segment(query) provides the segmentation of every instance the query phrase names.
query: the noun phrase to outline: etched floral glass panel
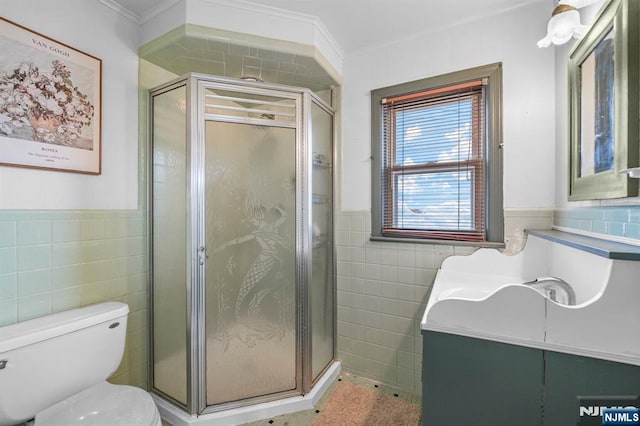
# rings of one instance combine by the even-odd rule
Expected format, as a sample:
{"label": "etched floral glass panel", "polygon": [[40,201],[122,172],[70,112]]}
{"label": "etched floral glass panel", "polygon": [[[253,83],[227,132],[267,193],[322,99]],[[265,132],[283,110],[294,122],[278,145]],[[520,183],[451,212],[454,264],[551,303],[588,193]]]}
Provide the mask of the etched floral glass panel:
{"label": "etched floral glass panel", "polygon": [[207,404],[211,405],[296,389],[296,202],[295,179],[296,168],[295,129],[256,125],[207,121],[205,134],[206,239],[209,253],[206,269]]}

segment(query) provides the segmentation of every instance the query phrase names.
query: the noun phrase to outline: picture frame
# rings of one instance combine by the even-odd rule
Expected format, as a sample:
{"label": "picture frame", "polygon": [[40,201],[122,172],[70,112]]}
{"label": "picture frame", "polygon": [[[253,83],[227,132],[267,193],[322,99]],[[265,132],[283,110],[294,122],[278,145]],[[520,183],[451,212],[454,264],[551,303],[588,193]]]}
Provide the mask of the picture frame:
{"label": "picture frame", "polygon": [[640,81],[638,77],[640,69],[640,3],[636,0],[611,0],[602,7],[585,35],[574,46],[569,53],[568,66],[570,155],[569,160],[569,201],[622,198],[638,195],[638,180],[630,179],[624,171],[629,168],[637,167],[639,162],[640,130],[639,116],[640,108]]}
{"label": "picture frame", "polygon": [[11,166],[100,175],[101,171],[102,143],[101,139],[102,123],[101,114],[102,104],[102,61],[98,58],[11,21],[0,17],[0,166]]}

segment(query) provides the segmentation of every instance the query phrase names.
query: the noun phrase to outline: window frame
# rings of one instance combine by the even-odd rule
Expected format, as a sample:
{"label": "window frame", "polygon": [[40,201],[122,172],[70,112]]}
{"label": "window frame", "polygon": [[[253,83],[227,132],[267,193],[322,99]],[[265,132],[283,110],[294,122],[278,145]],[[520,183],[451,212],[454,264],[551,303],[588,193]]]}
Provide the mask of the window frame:
{"label": "window frame", "polygon": [[[491,246],[504,246],[503,188],[502,177],[503,168],[502,147],[502,63],[495,63],[377,89],[371,91],[371,151],[372,155],[371,186],[371,239],[382,241],[436,243],[456,245]],[[488,88],[486,92],[486,141],[484,162],[485,172],[484,190],[485,220],[485,241],[462,241],[446,238],[439,239],[432,233],[427,236],[417,236],[387,235],[383,234],[384,218],[383,192],[388,193],[382,186],[382,169],[384,161],[383,155],[385,143],[384,134],[383,99],[452,86],[474,80],[488,79]],[[446,234],[457,233],[447,231]]]}

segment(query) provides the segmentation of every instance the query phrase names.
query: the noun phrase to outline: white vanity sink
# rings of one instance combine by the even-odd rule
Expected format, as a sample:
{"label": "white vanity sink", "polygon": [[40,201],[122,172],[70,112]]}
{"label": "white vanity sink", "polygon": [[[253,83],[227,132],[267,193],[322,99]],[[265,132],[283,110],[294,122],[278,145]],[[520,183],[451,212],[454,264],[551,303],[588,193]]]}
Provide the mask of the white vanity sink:
{"label": "white vanity sink", "polygon": [[[460,335],[632,364],[640,366],[640,308],[640,247],[612,242],[555,231],[530,231],[524,250],[517,255],[507,256],[494,249],[481,249],[468,256],[453,256],[446,259],[436,277],[432,293],[422,320],[422,329]],[[567,283],[575,294],[575,305],[570,305],[566,294],[562,297],[555,297],[562,288],[536,289],[527,283],[542,277],[555,277]],[[555,286],[553,280],[546,280],[550,286]]]}

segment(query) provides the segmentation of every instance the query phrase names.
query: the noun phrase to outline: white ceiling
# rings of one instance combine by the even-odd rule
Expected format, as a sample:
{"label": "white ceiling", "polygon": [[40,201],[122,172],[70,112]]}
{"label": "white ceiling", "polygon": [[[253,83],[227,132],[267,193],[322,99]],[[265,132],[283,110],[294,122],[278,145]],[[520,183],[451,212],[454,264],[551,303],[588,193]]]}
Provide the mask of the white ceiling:
{"label": "white ceiling", "polygon": [[[389,41],[405,39],[417,34],[458,24],[495,14],[530,3],[549,3],[551,14],[552,6],[551,0],[252,0],[244,3],[252,3],[318,17],[345,52],[351,52],[382,44]],[[143,17],[154,11],[178,0],[112,0],[137,16]]]}

